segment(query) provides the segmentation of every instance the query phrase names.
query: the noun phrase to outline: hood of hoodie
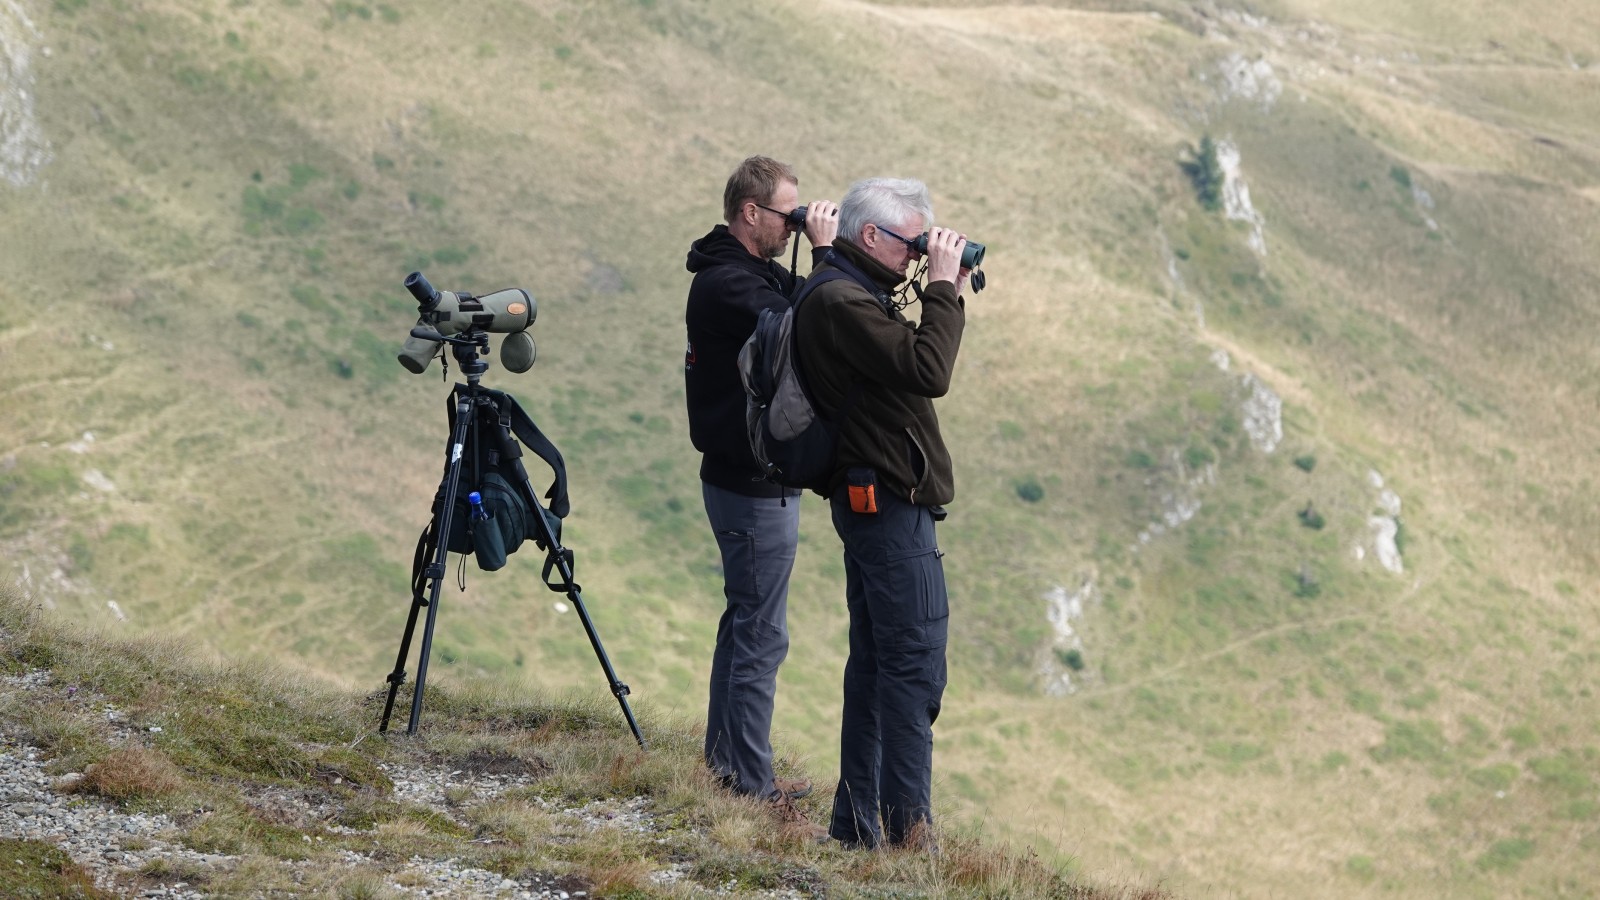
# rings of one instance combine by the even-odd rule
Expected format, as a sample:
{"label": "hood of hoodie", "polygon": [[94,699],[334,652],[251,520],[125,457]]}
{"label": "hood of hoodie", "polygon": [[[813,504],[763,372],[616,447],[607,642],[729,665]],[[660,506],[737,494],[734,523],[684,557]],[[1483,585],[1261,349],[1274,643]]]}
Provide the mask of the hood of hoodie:
{"label": "hood of hoodie", "polygon": [[686,259],[686,267],[689,272],[696,273],[715,266],[730,265],[746,269],[760,277],[770,280],[776,279],[778,269],[772,261],[752,255],[737,238],[733,236],[725,224],[717,224],[706,235],[692,243]]}

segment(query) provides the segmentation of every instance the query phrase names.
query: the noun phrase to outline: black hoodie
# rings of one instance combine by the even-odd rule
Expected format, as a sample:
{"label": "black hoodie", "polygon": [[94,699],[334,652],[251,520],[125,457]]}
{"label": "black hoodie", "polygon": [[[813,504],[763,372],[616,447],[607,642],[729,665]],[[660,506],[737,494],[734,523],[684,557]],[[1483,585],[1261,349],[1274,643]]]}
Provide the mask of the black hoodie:
{"label": "black hoodie", "polygon": [[[707,483],[748,496],[792,496],[798,493],[766,481],[748,445],[745,396],[737,369],[737,357],[763,309],[783,310],[804,279],[794,277],[776,262],[753,255],[721,223],[690,246],[686,266],[694,276],[689,292],[685,317],[688,339],[685,361],[685,383],[691,441],[703,455],[700,478]],[[821,260],[828,248],[813,249],[813,263]]]}

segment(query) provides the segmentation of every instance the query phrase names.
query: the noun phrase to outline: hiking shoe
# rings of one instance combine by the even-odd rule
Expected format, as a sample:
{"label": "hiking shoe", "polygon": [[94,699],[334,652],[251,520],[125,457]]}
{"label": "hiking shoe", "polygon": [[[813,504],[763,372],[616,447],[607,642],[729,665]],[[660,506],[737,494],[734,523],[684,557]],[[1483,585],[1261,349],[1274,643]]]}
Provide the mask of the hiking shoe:
{"label": "hiking shoe", "polygon": [[786,778],[779,776],[773,779],[775,789],[781,794],[792,800],[801,799],[811,794],[813,789],[812,783],[809,779],[801,778]]}
{"label": "hiking shoe", "polygon": [[812,822],[806,814],[787,796],[782,795],[767,802],[768,806],[784,831],[791,833],[813,843],[822,844],[828,842],[831,838],[826,828]]}
{"label": "hiking shoe", "polygon": [[941,851],[932,827],[925,819],[915,823],[903,840],[892,844],[896,849],[925,853],[931,856],[939,856]]}

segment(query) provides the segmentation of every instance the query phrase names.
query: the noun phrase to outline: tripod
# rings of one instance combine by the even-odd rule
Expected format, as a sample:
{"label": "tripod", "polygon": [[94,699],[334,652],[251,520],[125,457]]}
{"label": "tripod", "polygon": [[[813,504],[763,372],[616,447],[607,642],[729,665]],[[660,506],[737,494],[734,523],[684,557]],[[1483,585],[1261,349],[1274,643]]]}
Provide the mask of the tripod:
{"label": "tripod", "polygon": [[[452,393],[452,434],[447,448],[445,472],[434,503],[432,520],[419,541],[413,572],[413,599],[393,672],[386,678],[389,688],[379,731],[386,734],[399,687],[406,678],[405,666],[420,610],[427,609],[408,724],[406,734],[414,736],[418,729],[440,593],[447,569],[447,557],[452,547],[452,528],[462,467],[470,456],[472,483],[477,485],[484,445],[497,452],[512,484],[532,510],[533,539],[547,554],[542,577],[549,588],[567,595],[577,613],[630,729],[642,749],[646,744],[627,698],[630,688],[618,679],[574,581],[573,554],[559,542],[560,523],[568,510],[564,461],[557,450],[509,394],[481,387],[480,379],[489,366],[478,355],[488,351],[488,333],[474,327],[450,338],[420,326],[412,335],[449,344],[468,382],[456,385]],[[514,434],[553,468],[557,479],[545,496],[552,502],[549,510],[542,506],[529,481]]]}

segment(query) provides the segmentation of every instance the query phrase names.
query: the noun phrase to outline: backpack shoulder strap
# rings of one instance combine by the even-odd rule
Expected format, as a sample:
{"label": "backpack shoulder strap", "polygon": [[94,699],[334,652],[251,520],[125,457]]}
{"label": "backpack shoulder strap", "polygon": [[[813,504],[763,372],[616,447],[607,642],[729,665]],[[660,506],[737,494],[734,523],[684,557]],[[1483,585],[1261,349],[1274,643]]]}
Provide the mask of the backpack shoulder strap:
{"label": "backpack shoulder strap", "polygon": [[[797,324],[799,304],[816,288],[831,281],[846,280],[859,281],[850,271],[837,267],[836,263],[842,261],[833,251],[829,251],[824,262],[832,264],[808,278],[793,298],[792,305]],[[846,421],[862,390],[862,383],[857,379],[853,378],[836,418],[837,423],[841,425]],[[796,373],[807,395],[811,395],[809,382],[800,359],[797,347],[791,347],[791,356]],[[792,343],[798,344],[798,328],[791,328],[790,338]]]}
{"label": "backpack shoulder strap", "polygon": [[791,305],[795,307],[816,288],[828,282],[844,279],[852,279],[850,274],[836,267],[830,266],[806,278],[804,282],[795,293],[791,300]]}
{"label": "backpack shoulder strap", "polygon": [[507,419],[513,432],[523,445],[549,465],[554,474],[554,481],[544,495],[549,501],[549,511],[558,518],[564,518],[570,510],[567,488],[567,475],[563,457],[553,443],[546,437],[513,397],[501,391],[488,391],[493,400]]}

